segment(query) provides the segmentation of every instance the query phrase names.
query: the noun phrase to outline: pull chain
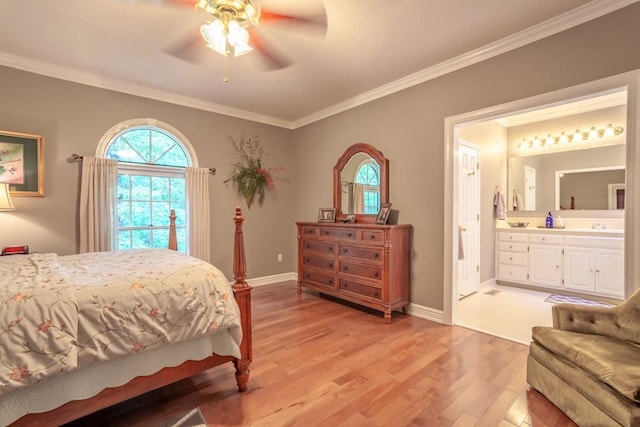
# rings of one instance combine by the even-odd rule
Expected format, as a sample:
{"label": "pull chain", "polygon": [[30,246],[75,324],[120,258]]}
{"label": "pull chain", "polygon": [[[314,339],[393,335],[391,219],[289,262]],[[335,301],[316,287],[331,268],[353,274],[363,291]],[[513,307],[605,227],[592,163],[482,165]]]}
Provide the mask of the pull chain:
{"label": "pull chain", "polygon": [[227,76],[228,72],[228,55],[225,55],[224,60],[224,75],[222,81],[226,83],[230,80],[229,79]]}

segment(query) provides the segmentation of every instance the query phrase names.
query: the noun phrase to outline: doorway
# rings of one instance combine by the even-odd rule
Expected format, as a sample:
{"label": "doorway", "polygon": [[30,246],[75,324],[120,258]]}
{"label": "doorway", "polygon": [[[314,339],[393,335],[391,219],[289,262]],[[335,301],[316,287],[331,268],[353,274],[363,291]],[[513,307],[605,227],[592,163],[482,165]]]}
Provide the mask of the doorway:
{"label": "doorway", "polygon": [[[460,197],[459,169],[460,141],[461,129],[467,125],[484,123],[506,117],[549,107],[556,107],[573,101],[589,99],[607,93],[626,91],[627,129],[626,159],[634,159],[635,151],[632,142],[639,136],[635,125],[640,115],[635,107],[637,95],[636,88],[640,73],[633,72],[570,88],[472,112],[445,119],[445,250],[443,312],[443,322],[449,324],[455,324],[460,281],[457,265],[459,219],[455,213],[459,211],[458,201]],[[627,205],[624,213],[625,223],[625,260],[631,260],[634,255],[633,241],[634,237],[640,242],[640,220],[633,219],[631,201],[627,199]],[[634,279],[640,276],[640,271],[629,262],[625,262],[626,294],[628,295],[633,288]],[[638,179],[633,167],[628,167],[626,189],[628,195],[633,194],[632,189]],[[503,184],[506,188],[506,172]],[[533,211],[532,215],[542,215]],[[503,167],[505,172],[507,167],[505,163]],[[629,160],[630,166],[634,164]]]}

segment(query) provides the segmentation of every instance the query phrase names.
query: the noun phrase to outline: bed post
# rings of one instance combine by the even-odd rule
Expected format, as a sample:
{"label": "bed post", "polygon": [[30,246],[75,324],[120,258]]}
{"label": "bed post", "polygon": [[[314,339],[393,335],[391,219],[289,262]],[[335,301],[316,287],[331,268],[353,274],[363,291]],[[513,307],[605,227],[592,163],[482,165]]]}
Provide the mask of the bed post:
{"label": "bed post", "polygon": [[243,336],[240,348],[241,352],[241,358],[233,361],[236,369],[236,379],[240,392],[246,391],[250,372],[250,364],[252,360],[252,338],[251,299],[251,288],[246,281],[246,262],[243,237],[243,231],[242,227],[244,218],[240,207],[236,207],[234,219],[235,225],[233,268],[235,283],[232,285],[237,302],[240,307],[240,311],[244,315],[241,320],[242,324]]}
{"label": "bed post", "polygon": [[176,225],[175,223],[176,217],[175,210],[171,208],[169,219],[170,219],[169,236],[168,249],[176,251],[177,249]]}

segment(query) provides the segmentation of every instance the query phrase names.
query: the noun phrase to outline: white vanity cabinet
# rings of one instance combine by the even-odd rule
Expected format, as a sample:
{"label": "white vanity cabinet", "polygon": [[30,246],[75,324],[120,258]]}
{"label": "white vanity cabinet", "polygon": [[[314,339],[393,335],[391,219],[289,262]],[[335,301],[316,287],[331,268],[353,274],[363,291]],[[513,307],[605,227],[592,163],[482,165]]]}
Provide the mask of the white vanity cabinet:
{"label": "white vanity cabinet", "polygon": [[519,233],[499,232],[497,242],[497,274],[498,278],[508,281],[522,283],[528,282],[528,235],[524,233]]}
{"label": "white vanity cabinet", "polygon": [[620,299],[624,298],[624,238],[612,237],[595,237],[571,234],[566,231],[559,233],[554,232],[547,233],[523,231],[516,232],[499,230],[496,234],[496,280],[524,284],[549,289],[556,289],[598,295]]}
{"label": "white vanity cabinet", "polygon": [[535,234],[529,234],[529,282],[535,285],[556,288],[562,288],[562,236],[557,235]]}
{"label": "white vanity cabinet", "polygon": [[624,298],[624,238],[605,238],[574,236],[565,236],[564,241],[564,285],[566,289],[620,298]]}

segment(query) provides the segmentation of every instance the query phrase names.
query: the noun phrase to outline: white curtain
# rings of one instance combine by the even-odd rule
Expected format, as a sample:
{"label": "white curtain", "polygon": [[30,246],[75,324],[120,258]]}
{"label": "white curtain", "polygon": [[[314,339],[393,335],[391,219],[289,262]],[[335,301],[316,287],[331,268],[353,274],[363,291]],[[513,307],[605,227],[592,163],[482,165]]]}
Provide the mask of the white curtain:
{"label": "white curtain", "polygon": [[187,203],[187,212],[188,238],[189,246],[187,250],[188,254],[208,262],[210,262],[210,255],[211,251],[210,242],[210,216],[209,193],[209,169],[205,168],[199,168],[187,167],[185,170],[185,184]]}
{"label": "white curtain", "polygon": [[84,156],[82,164],[82,175],[79,218],[80,228],[80,253],[114,250],[115,236],[114,221],[116,205],[116,190],[118,170],[118,164],[117,160],[89,157]]}
{"label": "white curtain", "polygon": [[359,214],[364,213],[364,184],[353,184],[353,199],[354,213]]}

